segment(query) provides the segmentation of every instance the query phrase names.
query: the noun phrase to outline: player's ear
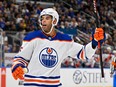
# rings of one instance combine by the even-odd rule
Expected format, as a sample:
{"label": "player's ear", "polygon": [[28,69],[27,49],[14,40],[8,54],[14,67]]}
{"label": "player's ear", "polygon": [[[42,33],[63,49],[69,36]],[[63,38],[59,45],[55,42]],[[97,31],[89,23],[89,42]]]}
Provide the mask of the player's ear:
{"label": "player's ear", "polygon": [[55,21],[54,19],[53,24],[56,24],[57,21],[55,17]]}

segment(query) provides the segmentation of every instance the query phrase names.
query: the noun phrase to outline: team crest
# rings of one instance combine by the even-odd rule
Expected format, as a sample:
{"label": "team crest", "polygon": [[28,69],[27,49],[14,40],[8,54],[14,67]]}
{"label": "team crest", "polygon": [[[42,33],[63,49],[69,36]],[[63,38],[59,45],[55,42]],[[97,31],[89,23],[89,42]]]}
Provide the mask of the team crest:
{"label": "team crest", "polygon": [[55,49],[47,47],[48,48],[45,48],[40,52],[39,59],[42,65],[46,67],[51,68],[55,66],[57,64],[58,60],[58,56],[56,51],[55,50]]}

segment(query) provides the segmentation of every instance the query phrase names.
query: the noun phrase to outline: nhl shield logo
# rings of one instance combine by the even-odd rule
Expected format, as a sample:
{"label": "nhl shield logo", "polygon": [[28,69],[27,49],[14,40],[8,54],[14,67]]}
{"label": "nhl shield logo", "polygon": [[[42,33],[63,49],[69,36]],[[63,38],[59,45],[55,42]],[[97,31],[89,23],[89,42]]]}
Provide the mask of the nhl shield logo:
{"label": "nhl shield logo", "polygon": [[56,51],[55,50],[55,49],[47,47],[45,48],[40,52],[39,59],[42,65],[46,67],[51,68],[55,66],[57,64],[58,60],[58,56]]}

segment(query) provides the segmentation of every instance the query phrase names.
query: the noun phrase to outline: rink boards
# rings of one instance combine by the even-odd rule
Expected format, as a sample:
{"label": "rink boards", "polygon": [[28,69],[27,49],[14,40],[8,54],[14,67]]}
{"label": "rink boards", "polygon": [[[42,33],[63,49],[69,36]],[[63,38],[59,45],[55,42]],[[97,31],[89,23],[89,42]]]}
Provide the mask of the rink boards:
{"label": "rink boards", "polygon": [[[101,78],[101,73],[100,69],[97,69],[93,68],[95,69],[85,68],[62,68],[61,71],[61,77],[62,87],[113,87],[113,78],[111,78],[109,73],[109,69],[104,69],[105,75],[105,77],[103,78]],[[2,69],[0,67],[0,87],[22,87],[21,82],[23,81],[15,81],[12,77],[11,70],[10,68]]]}

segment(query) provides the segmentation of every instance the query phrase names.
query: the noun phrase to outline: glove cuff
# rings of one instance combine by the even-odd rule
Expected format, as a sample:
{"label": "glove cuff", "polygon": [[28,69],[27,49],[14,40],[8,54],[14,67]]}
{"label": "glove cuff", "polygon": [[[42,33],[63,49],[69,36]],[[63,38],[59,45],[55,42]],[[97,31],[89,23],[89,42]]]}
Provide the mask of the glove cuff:
{"label": "glove cuff", "polygon": [[97,48],[95,47],[99,44],[98,43],[97,41],[93,39],[92,42],[92,48]]}
{"label": "glove cuff", "polygon": [[12,70],[12,74],[17,68],[17,67],[21,66],[22,68],[26,68],[26,66],[22,65],[24,64],[19,63],[17,64],[14,66],[13,66]]}

